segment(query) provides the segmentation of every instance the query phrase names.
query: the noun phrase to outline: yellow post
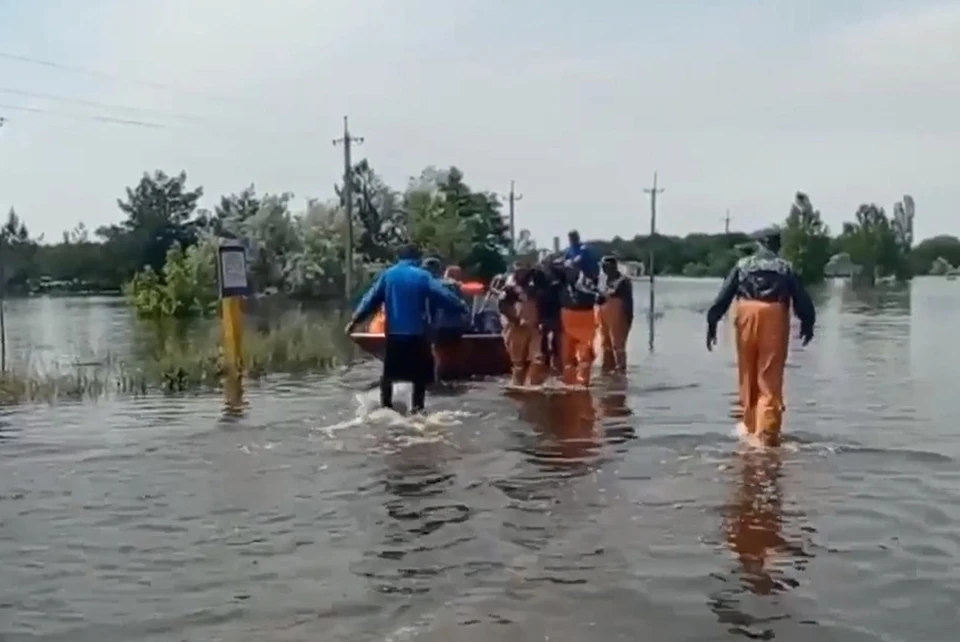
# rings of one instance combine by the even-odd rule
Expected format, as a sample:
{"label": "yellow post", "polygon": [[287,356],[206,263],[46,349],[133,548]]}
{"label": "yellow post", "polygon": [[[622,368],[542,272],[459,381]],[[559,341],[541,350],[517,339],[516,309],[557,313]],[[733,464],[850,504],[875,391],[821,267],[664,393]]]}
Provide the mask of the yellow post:
{"label": "yellow post", "polygon": [[240,296],[222,297],[221,306],[222,344],[226,372],[232,377],[241,378],[243,370],[243,310]]}
{"label": "yellow post", "polygon": [[224,387],[225,399],[228,409],[237,410],[242,406],[243,343],[243,313],[242,300],[250,292],[247,271],[245,247],[234,241],[222,240],[218,248],[218,273],[220,289],[221,309],[222,347],[224,372]]}

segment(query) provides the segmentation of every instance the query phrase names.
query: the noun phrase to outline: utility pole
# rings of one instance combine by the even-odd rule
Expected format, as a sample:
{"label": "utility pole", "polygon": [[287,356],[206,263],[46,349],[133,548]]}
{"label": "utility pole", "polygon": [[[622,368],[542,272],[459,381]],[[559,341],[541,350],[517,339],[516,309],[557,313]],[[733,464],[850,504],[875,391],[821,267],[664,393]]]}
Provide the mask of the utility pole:
{"label": "utility pole", "polygon": [[648,267],[649,277],[649,348],[652,352],[654,345],[654,324],[655,302],[655,290],[654,237],[656,234],[656,214],[657,196],[665,190],[658,187],[658,174],[655,170],[653,178],[653,184],[651,188],[645,188],[644,193],[650,195],[651,202],[650,225],[650,234],[649,263]]}
{"label": "utility pole", "polygon": [[724,219],[723,218],[724,224],[724,234],[729,236],[730,232],[730,226],[731,218],[729,209],[727,209]]}
{"label": "utility pole", "polygon": [[[5,239],[0,236],[0,373],[6,373],[7,352],[5,322],[5,294],[6,285],[5,262],[6,260],[4,243]],[[0,128],[2,128],[7,121],[4,117],[0,116]]]}
{"label": "utility pole", "polygon": [[509,193],[507,194],[508,206],[510,245],[510,249],[511,259],[515,259],[517,251],[515,221],[515,203],[523,199],[523,195],[515,192],[515,181],[511,180]]}
{"label": "utility pole", "polygon": [[342,193],[344,204],[347,229],[347,237],[344,299],[349,306],[351,302],[353,293],[354,281],[353,275],[354,263],[353,194],[352,183],[352,167],[351,148],[353,144],[362,144],[365,140],[361,137],[351,136],[348,126],[348,117],[344,115],[343,122],[344,127],[342,138],[332,140],[334,145],[342,144],[344,149],[344,172],[343,176],[344,184]]}

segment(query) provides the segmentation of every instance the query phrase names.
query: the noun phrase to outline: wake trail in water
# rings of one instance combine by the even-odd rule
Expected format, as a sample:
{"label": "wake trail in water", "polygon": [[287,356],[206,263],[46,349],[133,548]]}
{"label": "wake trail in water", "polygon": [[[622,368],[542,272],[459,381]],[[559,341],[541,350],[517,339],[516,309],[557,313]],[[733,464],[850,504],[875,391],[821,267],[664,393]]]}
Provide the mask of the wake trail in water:
{"label": "wake trail in water", "polygon": [[403,382],[393,384],[393,409],[380,406],[379,389],[371,390],[356,394],[355,399],[357,406],[354,417],[331,425],[316,428],[331,437],[341,431],[362,426],[380,426],[407,433],[411,439],[410,433],[423,432],[438,428],[442,428],[461,424],[464,417],[472,416],[472,413],[464,411],[440,410],[424,414],[418,413],[410,414],[408,401],[412,393],[412,384]]}

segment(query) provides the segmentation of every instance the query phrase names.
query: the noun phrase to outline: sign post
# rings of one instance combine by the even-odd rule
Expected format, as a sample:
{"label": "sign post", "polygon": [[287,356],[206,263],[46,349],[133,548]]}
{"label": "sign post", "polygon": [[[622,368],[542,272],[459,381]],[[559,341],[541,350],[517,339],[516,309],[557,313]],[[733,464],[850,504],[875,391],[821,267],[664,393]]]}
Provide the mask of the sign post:
{"label": "sign post", "polygon": [[218,272],[221,306],[222,344],[225,372],[228,376],[228,390],[240,383],[243,371],[243,316],[242,299],[250,294],[250,288],[247,271],[246,250],[240,243],[232,240],[221,240],[218,249]]}

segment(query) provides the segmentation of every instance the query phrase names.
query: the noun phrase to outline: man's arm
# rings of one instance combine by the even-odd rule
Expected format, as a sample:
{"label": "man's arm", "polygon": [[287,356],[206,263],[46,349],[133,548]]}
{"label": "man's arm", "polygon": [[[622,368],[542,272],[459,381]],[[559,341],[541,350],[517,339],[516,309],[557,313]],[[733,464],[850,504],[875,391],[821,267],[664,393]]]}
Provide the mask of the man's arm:
{"label": "man's arm", "polygon": [[719,322],[726,313],[733,301],[739,287],[739,267],[735,266],[730,272],[723,283],[715,300],[707,312],[708,327],[715,328]]}
{"label": "man's arm", "polygon": [[801,323],[801,330],[804,334],[808,334],[812,333],[816,320],[816,313],[815,306],[809,294],[796,273],[791,270],[790,279],[791,298],[795,315]]}
{"label": "man's arm", "polygon": [[453,313],[462,314],[468,314],[469,310],[463,300],[447,287],[438,279],[428,276],[426,281],[427,285],[427,289],[428,301],[438,307],[443,308]]}
{"label": "man's arm", "polygon": [[627,323],[628,327],[632,325],[635,312],[633,292],[633,285],[629,278],[625,277],[621,277],[614,291],[614,295],[622,299],[623,303],[624,312],[627,318]]}
{"label": "man's arm", "polygon": [[361,300],[352,316],[351,325],[356,325],[365,321],[375,313],[385,301],[385,281],[384,274],[381,274],[370,287]]}
{"label": "man's arm", "polygon": [[501,292],[498,298],[498,311],[512,323],[518,323],[519,321],[514,305],[518,300],[517,293],[513,287],[509,287]]}

